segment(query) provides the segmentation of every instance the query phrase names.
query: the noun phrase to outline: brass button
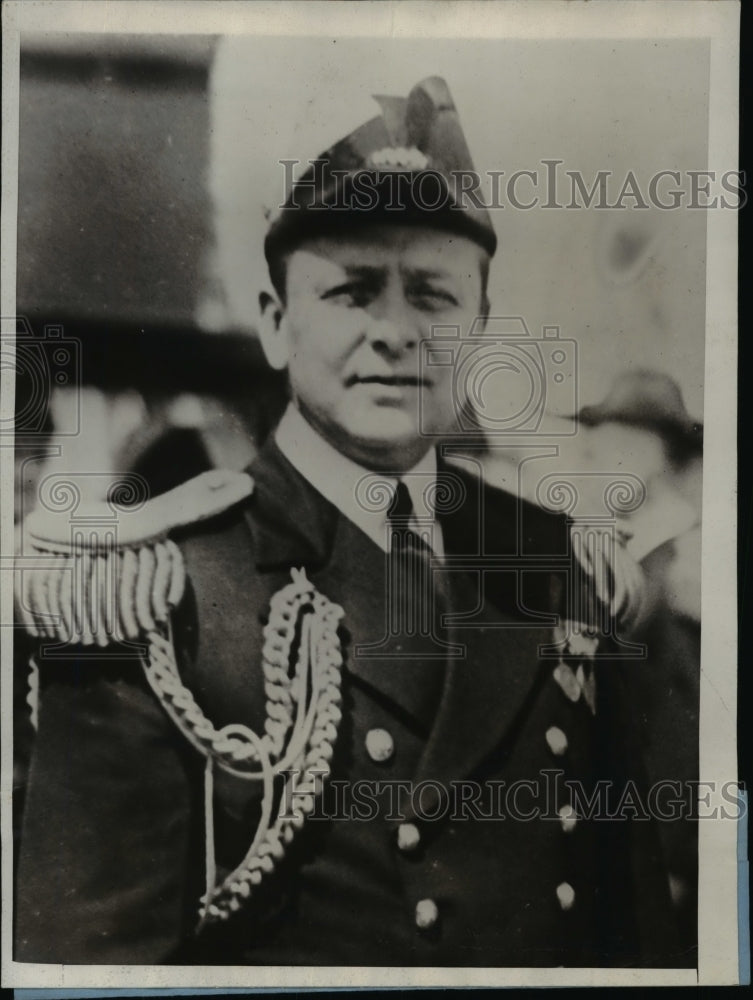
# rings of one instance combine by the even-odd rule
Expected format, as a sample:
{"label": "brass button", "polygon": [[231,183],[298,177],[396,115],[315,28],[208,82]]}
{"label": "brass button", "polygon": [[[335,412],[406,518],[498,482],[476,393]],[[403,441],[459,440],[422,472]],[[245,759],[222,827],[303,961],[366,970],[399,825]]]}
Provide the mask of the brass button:
{"label": "brass button", "polygon": [[365,740],[365,744],[367,752],[372,761],[380,763],[388,761],[394,755],[394,741],[391,735],[387,730],[380,728],[376,728],[369,731],[366,735]]}
{"label": "brass button", "polygon": [[569,833],[573,831],[577,823],[577,815],[573,805],[567,804],[561,807],[558,811],[562,829],[565,833]]}
{"label": "brass button", "polygon": [[581,695],[581,687],[572,669],[566,663],[561,663],[553,670],[553,677],[555,681],[569,700],[573,702],[577,702]]}
{"label": "brass button", "polygon": [[568,882],[563,882],[557,887],[556,892],[560,906],[563,911],[568,911],[573,907],[575,900],[575,893],[573,888]]}
{"label": "brass button", "polygon": [[546,741],[552,753],[556,756],[563,756],[568,747],[568,742],[565,733],[559,727],[553,726],[546,731],[545,735]]}
{"label": "brass button", "polygon": [[419,846],[421,839],[420,831],[416,825],[408,822],[404,822],[399,825],[397,829],[397,845],[399,849],[404,852],[409,852],[413,851]]}
{"label": "brass button", "polygon": [[421,899],[416,905],[415,914],[415,920],[416,926],[420,929],[425,930],[429,929],[435,925],[439,916],[439,911],[436,902],[432,899]]}

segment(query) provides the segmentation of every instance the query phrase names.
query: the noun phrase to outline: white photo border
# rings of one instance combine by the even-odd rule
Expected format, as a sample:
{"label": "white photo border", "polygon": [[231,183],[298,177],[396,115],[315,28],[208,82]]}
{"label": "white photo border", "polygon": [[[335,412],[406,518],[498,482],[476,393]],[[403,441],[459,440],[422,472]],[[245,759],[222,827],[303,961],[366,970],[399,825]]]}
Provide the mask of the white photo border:
{"label": "white photo border", "polygon": [[[604,38],[708,38],[711,46],[710,116],[708,170],[722,173],[738,164],[739,4],[735,1],[678,3],[649,0],[580,3],[555,0],[447,3],[349,2],[165,2],[157,4],[127,0],[93,0],[86,2],[20,0],[3,4],[2,317],[15,317],[15,277],[18,123],[19,41],[22,32],[309,35],[322,34],[405,37]],[[699,970],[625,969],[471,969],[250,967],[78,966],[22,964],[11,960],[11,814],[3,809],[2,985],[19,987],[92,988],[244,987],[248,988],[521,986],[733,984],[738,981],[737,823],[724,820],[699,822]],[[737,217],[735,211],[709,211],[707,237],[706,333],[702,579],[702,646],[700,726],[700,779],[721,786],[737,776],[736,511]],[[0,693],[3,709],[2,802],[12,801],[12,707],[12,629],[0,627],[0,647],[3,665]],[[2,553],[13,550],[13,456],[11,448],[1,448]],[[0,622],[12,619],[12,575],[6,556],[0,562]],[[2,412],[13,413],[13,372],[2,370]]]}

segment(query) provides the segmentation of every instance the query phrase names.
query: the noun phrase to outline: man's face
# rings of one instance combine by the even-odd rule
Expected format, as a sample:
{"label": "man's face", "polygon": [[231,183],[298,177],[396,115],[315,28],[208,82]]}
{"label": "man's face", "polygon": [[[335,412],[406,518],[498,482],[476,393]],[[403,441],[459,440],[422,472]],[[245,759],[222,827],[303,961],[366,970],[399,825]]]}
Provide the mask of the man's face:
{"label": "man's face", "polygon": [[342,453],[370,469],[402,471],[416,463],[433,443],[420,430],[439,436],[455,427],[451,366],[432,366],[430,379],[419,367],[419,346],[435,325],[456,326],[465,334],[481,311],[484,251],[468,238],[425,227],[372,224],[346,236],[324,235],[303,242],[290,255],[287,265],[286,300],[277,337],[283,349],[294,399],[311,424]]}

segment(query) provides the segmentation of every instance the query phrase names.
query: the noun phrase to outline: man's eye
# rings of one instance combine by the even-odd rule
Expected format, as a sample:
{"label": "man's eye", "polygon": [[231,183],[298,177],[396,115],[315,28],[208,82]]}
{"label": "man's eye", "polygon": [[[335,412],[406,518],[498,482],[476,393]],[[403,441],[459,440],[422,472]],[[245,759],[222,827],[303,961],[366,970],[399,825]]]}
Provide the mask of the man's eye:
{"label": "man's eye", "polygon": [[357,308],[361,307],[367,304],[369,300],[369,289],[364,285],[357,283],[349,282],[334,287],[327,290],[321,294],[321,299],[345,306]]}
{"label": "man's eye", "polygon": [[453,307],[458,305],[456,297],[450,292],[444,289],[428,286],[413,289],[412,297],[419,308],[434,308]]}

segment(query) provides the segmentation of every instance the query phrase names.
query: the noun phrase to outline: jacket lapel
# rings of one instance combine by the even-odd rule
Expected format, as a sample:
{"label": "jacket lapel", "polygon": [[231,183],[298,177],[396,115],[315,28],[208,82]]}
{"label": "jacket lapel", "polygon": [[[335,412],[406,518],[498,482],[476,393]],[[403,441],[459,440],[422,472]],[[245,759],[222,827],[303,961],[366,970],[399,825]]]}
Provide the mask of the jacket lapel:
{"label": "jacket lapel", "polygon": [[[463,655],[437,659],[434,666],[442,675],[440,700],[417,773],[417,781],[429,777],[444,781],[469,775],[492,750],[498,748],[523,710],[541,672],[538,647],[551,641],[551,624],[522,619],[514,600],[498,600],[495,575],[483,576],[478,559],[486,554],[520,555],[518,508],[515,499],[496,490],[485,489],[475,478],[464,474],[465,500],[460,508],[441,518],[446,556],[443,586],[450,596],[447,640],[465,649]],[[378,655],[369,656],[362,647],[384,638],[387,579],[385,553],[304,479],[269,439],[250,470],[256,483],[254,513],[248,517],[258,570],[264,573],[303,566],[322,593],[343,605],[348,671],[400,706],[412,701],[411,684],[420,674],[406,669],[398,641],[386,645]],[[362,648],[357,656],[352,644],[355,639]]]}
{"label": "jacket lapel", "polygon": [[312,572],[328,564],[339,517],[337,509],[315,490],[284,456],[270,436],[249,470],[254,480],[253,504],[247,508],[247,522],[253,538],[256,564],[261,573],[303,566]]}
{"label": "jacket lapel", "polygon": [[[246,517],[253,536],[257,571],[271,578],[294,567],[305,567],[311,581],[323,595],[342,606],[345,612],[341,629],[346,671],[391,702],[399,710],[427,704],[420,684],[428,678],[423,666],[425,644],[410,646],[410,637],[390,634],[388,626],[388,558],[385,552],[327,500],[289,463],[272,439],[266,444],[250,471],[255,480],[254,509]],[[443,647],[428,669],[439,699],[444,662]],[[431,724],[424,722],[427,735]],[[423,723],[413,720],[420,730]]]}
{"label": "jacket lapel", "polygon": [[542,674],[539,647],[551,641],[551,619],[525,616],[519,609],[519,572],[483,572],[484,557],[491,554],[516,559],[521,557],[520,508],[513,496],[487,488],[471,476],[463,475],[466,499],[461,507],[442,519],[447,569],[447,585],[452,595],[449,638],[465,648],[463,657],[449,659],[443,693],[436,719],[417,772],[417,781],[432,778],[445,782],[467,776],[493,751],[500,747],[522,713]]}
{"label": "jacket lapel", "polygon": [[343,605],[345,633],[344,651],[346,668],[349,674],[390,702],[394,711],[405,713],[416,731],[428,736],[442,689],[444,666],[444,647],[420,637],[413,636],[391,626],[389,611],[390,591],[388,555],[345,516],[339,519],[328,564],[315,579],[318,589]]}

